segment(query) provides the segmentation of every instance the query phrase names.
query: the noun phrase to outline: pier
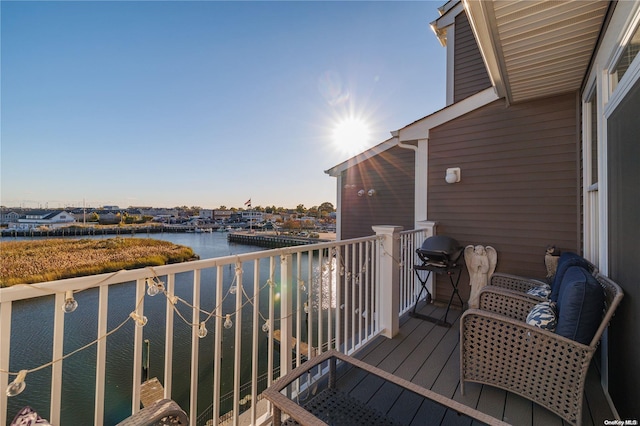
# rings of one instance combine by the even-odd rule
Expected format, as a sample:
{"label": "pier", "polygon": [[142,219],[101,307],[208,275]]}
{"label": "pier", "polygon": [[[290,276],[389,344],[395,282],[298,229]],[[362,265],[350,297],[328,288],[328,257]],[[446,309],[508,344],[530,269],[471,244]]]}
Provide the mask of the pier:
{"label": "pier", "polygon": [[294,246],[314,244],[318,243],[332,241],[328,239],[308,238],[291,236],[275,235],[266,235],[247,233],[229,233],[227,237],[228,241],[236,243],[268,248],[281,248]]}

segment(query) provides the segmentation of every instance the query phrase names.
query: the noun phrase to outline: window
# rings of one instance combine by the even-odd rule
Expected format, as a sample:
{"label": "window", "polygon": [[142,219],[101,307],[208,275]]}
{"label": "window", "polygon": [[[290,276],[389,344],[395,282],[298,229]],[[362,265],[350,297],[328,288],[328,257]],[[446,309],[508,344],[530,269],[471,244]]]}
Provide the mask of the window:
{"label": "window", "polygon": [[617,83],[621,80],[640,50],[640,25],[635,31],[622,53],[611,73],[611,91],[615,90]]}
{"label": "window", "polygon": [[590,130],[591,172],[591,176],[589,183],[591,189],[598,184],[598,138],[597,132],[598,126],[598,118],[597,95],[595,94],[589,99],[590,115]]}

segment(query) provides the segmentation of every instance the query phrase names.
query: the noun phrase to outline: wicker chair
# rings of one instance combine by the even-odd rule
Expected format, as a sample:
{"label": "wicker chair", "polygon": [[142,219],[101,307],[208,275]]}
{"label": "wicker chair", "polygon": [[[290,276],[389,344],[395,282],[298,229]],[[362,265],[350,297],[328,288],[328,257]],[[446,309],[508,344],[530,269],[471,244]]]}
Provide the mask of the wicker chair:
{"label": "wicker chair", "polygon": [[460,321],[461,391],[464,395],[464,382],[475,382],[495,386],[520,395],[541,405],[573,424],[581,425],[584,387],[588,367],[601,337],[623,296],[621,288],[605,276],[597,273],[596,278],[605,291],[605,307],[602,319],[594,336],[588,346],[528,324],[525,321],[529,312],[537,302],[528,297],[507,290],[487,287],[480,293],[480,309],[470,309],[463,314]]}
{"label": "wicker chair", "polygon": [[560,258],[558,265],[558,272],[559,276],[555,274],[549,277],[549,282],[532,278],[503,273],[494,273],[490,278],[489,286],[503,288],[518,293],[525,294],[535,300],[543,300],[542,298],[527,294],[528,291],[538,287],[546,286],[550,285],[554,288],[556,280],[561,280],[562,276],[568,267],[576,265],[583,267],[596,277],[598,271],[597,267],[577,254],[569,252],[565,252]]}

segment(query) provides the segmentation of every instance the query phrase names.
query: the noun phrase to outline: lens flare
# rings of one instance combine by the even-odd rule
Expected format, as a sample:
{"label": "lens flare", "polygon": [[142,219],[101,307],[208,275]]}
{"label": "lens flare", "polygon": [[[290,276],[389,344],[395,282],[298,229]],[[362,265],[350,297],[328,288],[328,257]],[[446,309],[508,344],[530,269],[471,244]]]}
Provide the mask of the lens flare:
{"label": "lens flare", "polygon": [[337,148],[341,150],[346,154],[351,155],[355,155],[363,151],[368,145],[371,139],[371,133],[370,126],[362,119],[352,117],[348,117],[336,123],[333,133],[333,142]]}

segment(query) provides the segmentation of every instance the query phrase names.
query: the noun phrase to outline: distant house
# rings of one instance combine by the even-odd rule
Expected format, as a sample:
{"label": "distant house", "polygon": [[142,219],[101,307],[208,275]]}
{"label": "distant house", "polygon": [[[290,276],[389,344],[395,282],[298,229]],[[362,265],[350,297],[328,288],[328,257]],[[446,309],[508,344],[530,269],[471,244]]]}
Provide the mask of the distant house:
{"label": "distant house", "polygon": [[[602,349],[603,384],[622,419],[636,418],[640,378],[640,323],[636,318],[640,305],[640,265],[635,254],[640,235],[640,145],[637,138],[640,133],[640,1],[507,1],[451,0],[439,9],[440,16],[430,25],[446,50],[446,105],[442,109],[392,132],[390,139],[326,171],[337,180],[337,238],[344,239],[372,234],[371,225],[396,224],[408,229],[435,224],[437,234],[452,236],[462,244],[492,245],[498,252],[497,271],[522,275],[544,277],[543,253],[547,245],[582,254],[618,283],[626,293]],[[440,276],[433,289],[437,300],[448,300],[452,289]],[[468,278],[463,275],[461,289],[464,298],[469,295]]]}
{"label": "distant house", "polygon": [[14,211],[10,211],[6,212],[2,211],[0,215],[0,223],[4,224],[8,224],[13,222],[17,222],[20,216],[20,214]]}
{"label": "distant house", "polygon": [[26,230],[43,226],[54,228],[68,225],[72,223],[76,222],[74,215],[66,211],[34,210],[26,213],[26,214],[19,217],[16,222],[8,224],[10,229],[24,229]]}

